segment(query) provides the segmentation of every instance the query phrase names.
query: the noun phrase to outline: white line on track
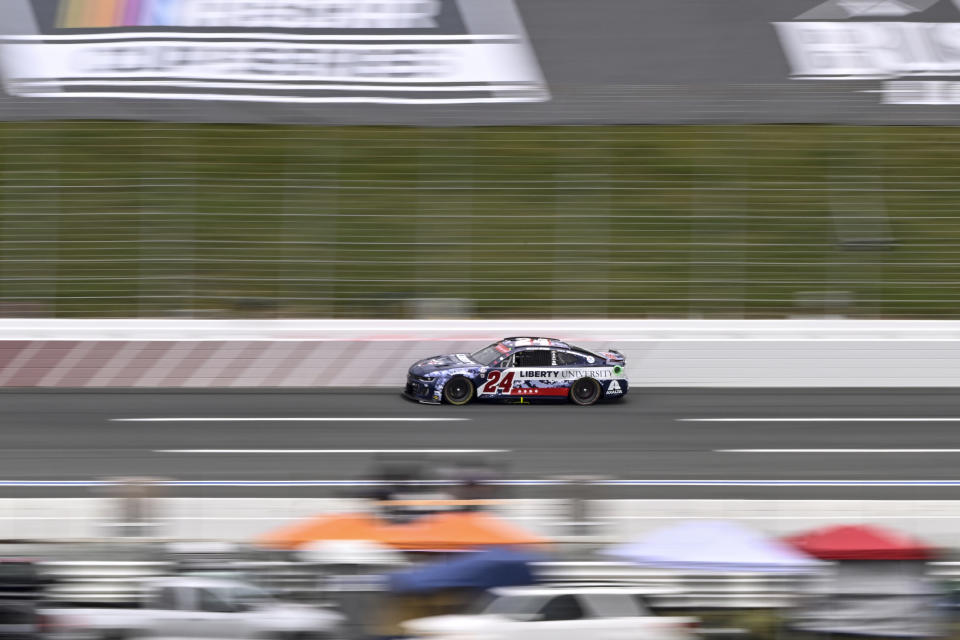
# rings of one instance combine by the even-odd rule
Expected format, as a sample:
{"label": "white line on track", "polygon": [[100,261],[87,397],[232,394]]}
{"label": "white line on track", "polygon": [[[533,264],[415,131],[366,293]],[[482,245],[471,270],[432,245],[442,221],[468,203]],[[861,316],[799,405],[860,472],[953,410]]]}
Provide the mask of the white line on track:
{"label": "white line on track", "polygon": [[779,417],[761,418],[751,417],[749,418],[679,418],[675,421],[690,422],[808,422],[822,422],[826,423],[839,422],[960,422],[960,417],[881,417],[877,418],[861,417]]}
{"label": "white line on track", "polygon": [[[711,479],[686,480],[680,479],[624,479],[598,481],[587,483],[596,486],[664,486],[673,487],[696,486],[777,487],[960,487],[960,479],[932,480],[847,480]],[[159,482],[160,486],[185,487],[362,487],[393,485],[414,486],[452,486],[457,482],[442,480],[402,481],[363,480],[270,480],[231,479],[227,480],[172,480]],[[114,486],[114,482],[101,480],[0,480],[0,487],[91,487]],[[566,486],[571,483],[559,480],[525,479],[496,480],[489,484],[500,486]]]}
{"label": "white line on track", "polygon": [[694,486],[757,487],[942,487],[960,487],[960,480],[835,480],[827,479],[823,480],[767,479],[730,479],[674,480],[641,479],[637,480],[613,480],[599,481],[591,484],[599,486],[667,486],[673,487]]}
{"label": "white line on track", "polygon": [[383,453],[410,454],[477,454],[510,453],[510,449],[159,449],[153,452],[158,453],[191,454],[379,454]]}
{"label": "white line on track", "polygon": [[112,418],[110,422],[440,422],[469,421],[471,418],[452,417],[320,417],[156,417],[152,418]]}
{"label": "white line on track", "polygon": [[960,453],[960,449],[716,449],[715,452],[726,453],[849,453],[854,454],[865,453],[888,454],[917,453]]}

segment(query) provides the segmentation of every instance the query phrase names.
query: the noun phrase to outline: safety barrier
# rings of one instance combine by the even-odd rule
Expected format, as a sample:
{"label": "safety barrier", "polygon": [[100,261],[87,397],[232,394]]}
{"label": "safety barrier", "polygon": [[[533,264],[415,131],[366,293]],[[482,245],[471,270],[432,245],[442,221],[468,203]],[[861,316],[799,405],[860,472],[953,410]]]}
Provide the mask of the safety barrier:
{"label": "safety barrier", "polygon": [[619,348],[627,358],[629,379],[634,386],[699,387],[950,387],[960,385],[960,321],[869,321],[806,319],[769,321],[625,320],[441,320],[301,320],[283,321],[153,320],[0,320],[0,387],[29,388],[215,388],[228,387],[313,388],[320,387],[401,388],[410,363],[435,354],[472,351],[506,335],[544,335],[562,338],[590,349]]}
{"label": "safety barrier", "polygon": [[[865,522],[890,527],[922,538],[945,549],[957,547],[956,531],[960,530],[960,500],[833,500],[639,499],[589,500],[578,506],[565,499],[515,499],[502,501],[494,507],[497,515],[554,540],[590,544],[604,544],[634,539],[653,529],[686,519],[730,519],[776,537],[823,525]],[[243,543],[284,523],[318,514],[353,512],[368,508],[366,501],[334,498],[154,498],[149,513],[155,524],[150,533],[166,540],[204,540]],[[111,525],[119,514],[109,498],[0,498],[0,539],[64,541],[118,539],[122,530]],[[591,526],[578,528],[578,522],[571,522],[578,512]]]}

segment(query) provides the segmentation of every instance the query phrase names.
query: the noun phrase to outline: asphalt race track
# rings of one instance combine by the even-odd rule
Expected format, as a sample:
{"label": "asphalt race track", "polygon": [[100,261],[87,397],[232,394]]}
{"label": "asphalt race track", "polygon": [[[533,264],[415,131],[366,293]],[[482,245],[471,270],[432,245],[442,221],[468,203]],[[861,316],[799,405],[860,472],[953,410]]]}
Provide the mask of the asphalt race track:
{"label": "asphalt race track", "polygon": [[373,461],[383,457],[445,461],[480,458],[501,463],[509,494],[534,497],[564,495],[558,480],[571,476],[593,476],[603,484],[590,489],[596,497],[960,498],[960,393],[947,389],[854,390],[635,389],[624,401],[582,409],[568,404],[433,406],[416,405],[387,390],[260,391],[5,391],[0,394],[0,497],[31,495],[99,495],[94,482],[117,476],[158,476],[183,483],[169,489],[171,495],[290,496],[350,495],[360,490],[355,483],[372,478]]}

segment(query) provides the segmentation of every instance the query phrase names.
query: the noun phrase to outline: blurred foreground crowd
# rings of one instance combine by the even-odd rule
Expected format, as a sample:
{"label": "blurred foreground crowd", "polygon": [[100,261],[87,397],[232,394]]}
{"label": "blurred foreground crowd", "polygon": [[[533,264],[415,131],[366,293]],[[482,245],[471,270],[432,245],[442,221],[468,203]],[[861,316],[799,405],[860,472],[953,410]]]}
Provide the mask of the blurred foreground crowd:
{"label": "blurred foreground crowd", "polygon": [[[602,539],[573,527],[569,536],[547,536],[535,517],[507,508],[495,467],[475,464],[424,467],[403,462],[381,465],[378,478],[360,507],[344,513],[325,513],[274,526],[247,543],[162,540],[135,526],[124,536],[68,544],[5,540],[0,546],[0,640],[135,640],[146,637],[275,640],[426,638],[437,640],[633,639],[670,640],[717,637],[752,639],[816,640],[837,637],[960,638],[954,611],[960,611],[960,562],[951,562],[950,553],[904,533],[862,524],[837,525],[776,539],[736,522],[704,520],[674,521],[628,542]],[[127,518],[149,518],[150,493],[134,492],[122,501]]]}

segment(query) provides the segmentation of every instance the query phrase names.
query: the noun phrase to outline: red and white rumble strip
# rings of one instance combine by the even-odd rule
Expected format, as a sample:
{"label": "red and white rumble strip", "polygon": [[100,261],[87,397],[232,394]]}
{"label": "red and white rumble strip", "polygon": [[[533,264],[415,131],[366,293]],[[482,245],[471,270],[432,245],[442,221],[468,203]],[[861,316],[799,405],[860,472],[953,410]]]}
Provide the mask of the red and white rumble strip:
{"label": "red and white rumble strip", "polygon": [[422,343],[415,341],[383,342],[343,341],[61,341],[0,341],[0,387],[256,387],[381,386],[389,379],[398,388],[402,385],[408,365],[425,354]]}

